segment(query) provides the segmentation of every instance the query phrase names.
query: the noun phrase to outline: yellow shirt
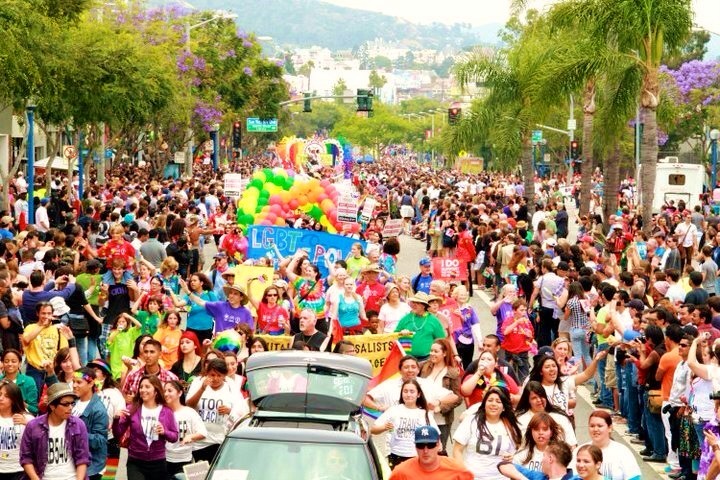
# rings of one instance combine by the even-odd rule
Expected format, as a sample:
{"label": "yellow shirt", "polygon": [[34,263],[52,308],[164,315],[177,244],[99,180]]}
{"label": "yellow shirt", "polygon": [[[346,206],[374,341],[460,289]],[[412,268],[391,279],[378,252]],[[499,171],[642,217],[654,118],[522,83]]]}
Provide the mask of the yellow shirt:
{"label": "yellow shirt", "polygon": [[28,335],[33,333],[38,330],[42,330],[40,332],[29,345],[25,346],[25,353],[28,364],[37,369],[43,370],[42,365],[44,361],[53,361],[59,349],[68,347],[68,342],[66,338],[60,334],[59,330],[54,324],[47,327],[42,327],[37,324],[30,324],[24,330],[24,335]]}

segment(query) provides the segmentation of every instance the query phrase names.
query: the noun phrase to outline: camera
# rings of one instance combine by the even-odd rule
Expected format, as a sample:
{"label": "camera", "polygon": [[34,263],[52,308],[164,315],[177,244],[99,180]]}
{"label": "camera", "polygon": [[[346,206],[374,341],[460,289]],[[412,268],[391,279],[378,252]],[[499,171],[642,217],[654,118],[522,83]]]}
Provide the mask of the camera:
{"label": "camera", "polygon": [[648,340],[647,339],[644,335],[636,338],[636,340],[642,343],[644,343]]}
{"label": "camera", "polygon": [[709,394],[709,399],[712,400],[720,400],[720,391],[719,391],[717,392],[716,392]]}

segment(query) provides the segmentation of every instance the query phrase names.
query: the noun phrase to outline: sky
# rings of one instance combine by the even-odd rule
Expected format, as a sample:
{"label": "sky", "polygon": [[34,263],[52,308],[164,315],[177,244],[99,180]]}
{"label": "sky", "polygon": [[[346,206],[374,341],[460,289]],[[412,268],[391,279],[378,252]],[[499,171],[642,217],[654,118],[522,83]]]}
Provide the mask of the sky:
{"label": "sky", "polygon": [[[478,26],[491,23],[505,23],[509,17],[510,0],[359,0],[322,0],[329,3],[354,8],[369,10],[403,18],[418,23],[427,23],[438,21],[443,23],[468,22]],[[716,32],[716,40],[720,40],[720,2],[716,0],[693,0],[695,15],[695,23],[699,26],[712,32]],[[553,0],[528,0],[529,6],[541,10],[551,4]]]}

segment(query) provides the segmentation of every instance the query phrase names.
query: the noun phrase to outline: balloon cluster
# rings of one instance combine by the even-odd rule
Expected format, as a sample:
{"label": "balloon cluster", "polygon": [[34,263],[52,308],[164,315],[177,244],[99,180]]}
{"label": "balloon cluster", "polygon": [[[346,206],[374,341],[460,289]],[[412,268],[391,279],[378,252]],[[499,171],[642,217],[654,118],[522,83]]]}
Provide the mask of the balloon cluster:
{"label": "balloon cluster", "polygon": [[[296,178],[292,172],[279,168],[266,168],[255,172],[237,204],[237,223],[244,227],[250,225],[269,225],[286,226],[285,218],[293,218],[298,209],[305,213],[318,222],[330,233],[336,233],[344,230],[343,223],[337,221],[337,206],[340,193],[335,186],[326,179],[321,181],[315,178]],[[354,233],[360,228],[356,222],[348,227]]]}

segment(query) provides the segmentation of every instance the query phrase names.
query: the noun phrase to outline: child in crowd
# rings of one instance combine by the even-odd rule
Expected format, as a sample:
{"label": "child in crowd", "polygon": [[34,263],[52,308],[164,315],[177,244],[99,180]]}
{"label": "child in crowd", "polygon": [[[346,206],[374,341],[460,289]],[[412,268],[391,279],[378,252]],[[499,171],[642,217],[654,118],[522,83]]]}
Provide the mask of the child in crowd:
{"label": "child in crowd", "polygon": [[108,338],[108,349],[110,356],[110,365],[113,377],[118,380],[121,376],[124,368],[123,360],[123,356],[132,357],[135,341],[141,334],[141,326],[140,322],[130,315],[126,313],[122,313],[116,319],[111,332]]}
{"label": "child in crowd", "polygon": [[165,313],[164,318],[154,334],[153,338],[161,343],[162,349],[160,360],[162,368],[169,370],[178,359],[178,351],[180,339],[183,332],[179,327],[181,320],[179,312],[175,310],[171,310]]}

